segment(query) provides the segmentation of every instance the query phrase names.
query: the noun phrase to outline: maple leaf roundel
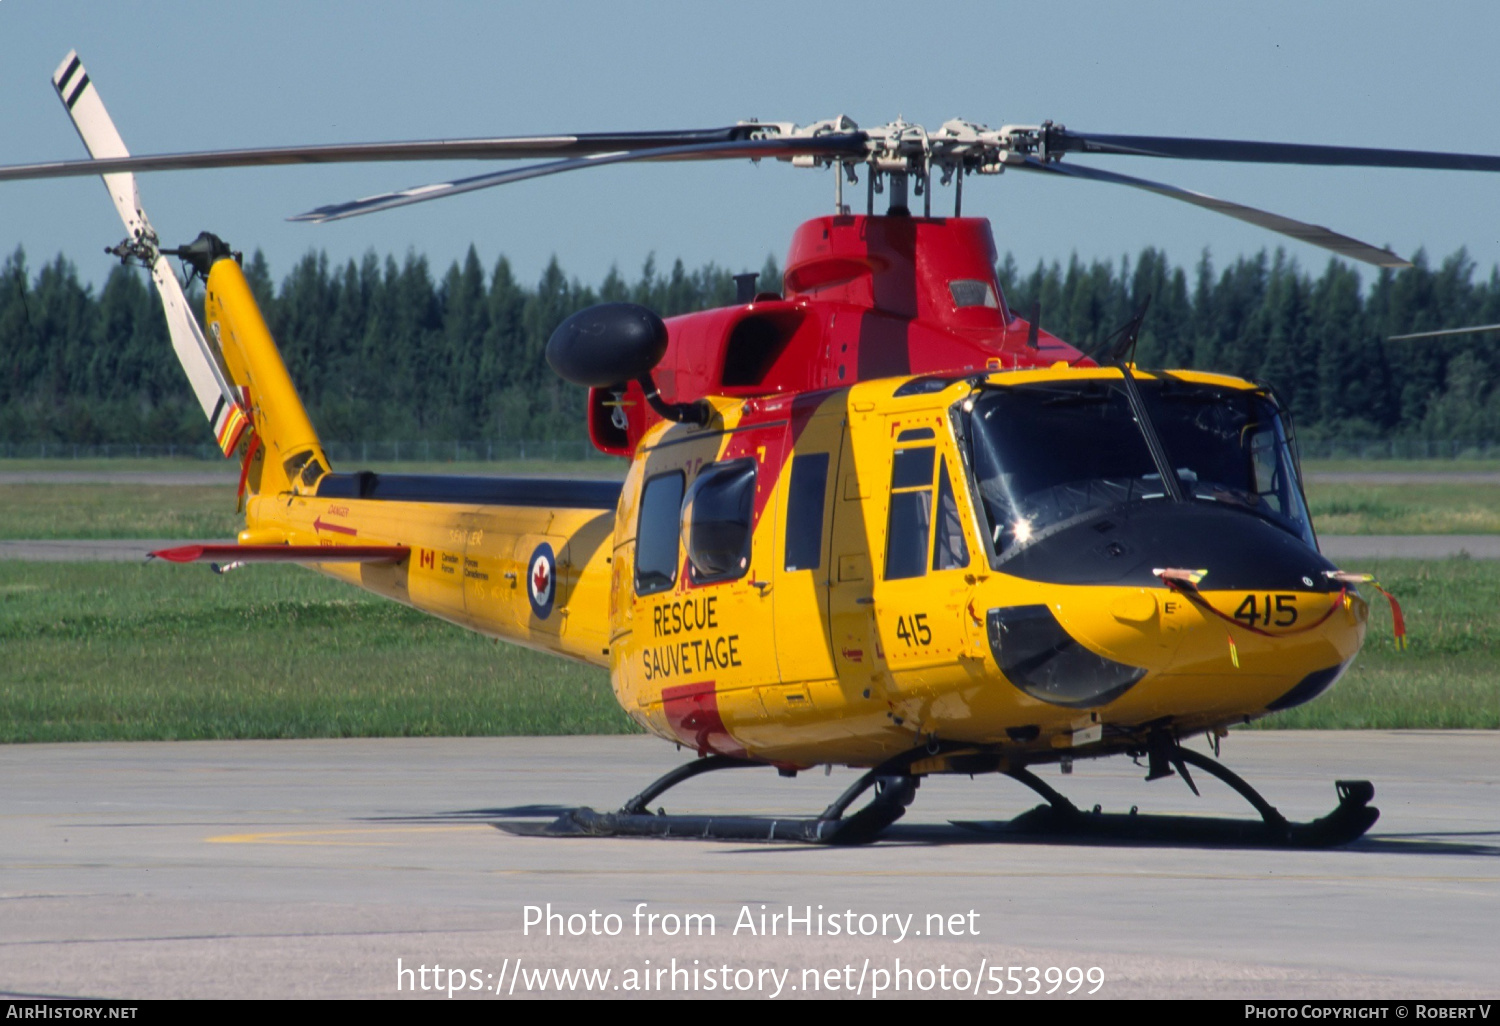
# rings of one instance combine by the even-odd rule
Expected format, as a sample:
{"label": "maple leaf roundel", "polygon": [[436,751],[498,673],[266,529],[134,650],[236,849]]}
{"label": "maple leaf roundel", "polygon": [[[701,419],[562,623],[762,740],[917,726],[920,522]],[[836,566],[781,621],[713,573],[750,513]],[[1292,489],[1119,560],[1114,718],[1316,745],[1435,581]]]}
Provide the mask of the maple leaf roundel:
{"label": "maple leaf roundel", "polygon": [[529,561],[527,575],[527,592],[533,614],[538,618],[544,620],[549,617],[553,609],[556,592],[556,566],[554,553],[549,544],[541,543],[534,550]]}

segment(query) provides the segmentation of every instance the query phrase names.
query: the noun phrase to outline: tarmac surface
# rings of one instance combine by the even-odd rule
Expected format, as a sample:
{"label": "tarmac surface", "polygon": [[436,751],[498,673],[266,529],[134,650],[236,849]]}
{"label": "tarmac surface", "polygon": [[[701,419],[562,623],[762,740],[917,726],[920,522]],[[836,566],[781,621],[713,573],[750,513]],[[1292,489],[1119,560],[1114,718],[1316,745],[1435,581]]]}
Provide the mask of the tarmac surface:
{"label": "tarmac surface", "polygon": [[[1334,805],[1334,779],[1371,778],[1382,819],[1350,847],[1326,851],[1016,842],[950,825],[949,821],[1006,819],[1036,804],[1035,795],[1004,777],[930,778],[888,840],[856,850],[690,840],[558,839],[510,836],[497,823],[547,819],[563,806],[611,807],[687,756],[649,737],[418,739],[23,745],[0,749],[0,997],[417,997],[478,996],[535,994],[534,969],[610,970],[594,992],[620,998],[650,979],[652,996],[724,996],[723,980],[753,996],[859,995],[902,983],[902,996],[930,997],[1014,987],[1046,989],[1049,966],[1069,990],[1067,969],[1100,997],[1331,998],[1496,997],[1500,980],[1500,732],[1235,732],[1224,741],[1223,758],[1293,820],[1317,817]],[[1086,809],[1238,815],[1249,810],[1224,787],[1199,775],[1201,800],[1174,778],[1145,784],[1143,770],[1121,757],[1040,774]],[[708,774],[663,797],[668,810],[804,815],[821,808],[852,778],[847,769],[782,779],[768,769]],[[713,917],[713,936],[682,935],[687,915]],[[552,981],[546,993],[584,996],[585,986]],[[762,914],[783,913],[773,936],[760,933]],[[857,936],[830,936],[833,921]]]}
{"label": "tarmac surface", "polygon": [[1410,559],[1440,559],[1463,556],[1479,559],[1500,559],[1500,535],[1485,535],[1322,535],[1318,538],[1322,552],[1331,560],[1403,558]]}
{"label": "tarmac surface", "polygon": [[146,560],[151,552],[191,544],[234,544],[235,538],[204,542],[186,542],[181,539],[69,539],[47,540],[0,540],[0,560],[11,560],[41,562],[133,562]]}

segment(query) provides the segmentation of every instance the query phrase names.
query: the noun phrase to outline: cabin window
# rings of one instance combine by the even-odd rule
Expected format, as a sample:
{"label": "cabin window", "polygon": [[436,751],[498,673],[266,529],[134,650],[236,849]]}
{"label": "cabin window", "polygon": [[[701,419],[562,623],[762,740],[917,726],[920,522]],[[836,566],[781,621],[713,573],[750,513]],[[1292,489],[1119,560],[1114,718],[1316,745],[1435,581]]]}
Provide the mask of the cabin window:
{"label": "cabin window", "polygon": [[792,462],[785,541],[785,567],[786,571],[815,570],[820,567],[821,559],[825,498],[829,461],[829,453],[814,453],[795,456]]}
{"label": "cabin window", "polygon": [[949,288],[956,308],[977,307],[999,309],[999,304],[995,289],[990,282],[982,280],[962,279],[950,281]]}
{"label": "cabin window", "polygon": [[941,463],[938,478],[937,507],[935,521],[935,540],[932,563],[932,570],[940,570],[966,567],[969,562],[969,555],[965,541],[962,523],[944,459]]}
{"label": "cabin window", "polygon": [[747,572],[751,545],[757,462],[751,458],[708,467],[700,473],[688,490],[682,504],[681,527],[694,583],[705,583],[739,578]]}
{"label": "cabin window", "polygon": [[678,565],[678,524],[682,503],[685,477],[680,470],[650,478],[643,487],[637,528],[635,578],[637,594],[644,595],[669,590],[675,585]]}

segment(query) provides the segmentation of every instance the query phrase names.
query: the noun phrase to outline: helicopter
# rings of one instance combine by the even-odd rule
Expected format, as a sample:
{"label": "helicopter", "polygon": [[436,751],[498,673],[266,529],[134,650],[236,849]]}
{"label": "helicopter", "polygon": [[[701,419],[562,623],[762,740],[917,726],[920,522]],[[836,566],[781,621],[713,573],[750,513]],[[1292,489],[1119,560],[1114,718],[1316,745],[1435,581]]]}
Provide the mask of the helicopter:
{"label": "helicopter", "polygon": [[[1229,727],[1316,699],[1350,667],[1369,626],[1365,584],[1389,597],[1400,638],[1400,606],[1368,575],[1339,569],[1318,550],[1289,417],[1271,390],[1227,374],[1138,368],[1133,356],[1144,308],[1105,345],[1085,353],[1010,308],[996,275],[996,250],[988,221],[961,215],[964,179],[1023,171],[1131,186],[1223,213],[1377,266],[1405,266],[1397,254],[1321,227],[1157,182],[1077,164],[1086,155],[1500,171],[1499,157],[1335,146],[1076,133],[1052,122],[995,129],[955,119],[933,132],[900,120],[867,130],[842,117],[813,123],[743,122],[720,129],[342,145],[130,156],[76,53],[67,55],[52,80],[92,159],[0,167],[0,180],[101,174],[129,236],[109,252],[152,270],[176,351],[225,457],[238,458],[245,525],[234,545],[184,545],[153,553],[172,562],[293,562],[489,636],[605,668],[622,709],[646,730],[696,755],[609,813],[581,808],[519,831],[554,836],[680,836],[850,844],[871,842],[903,815],[928,775],[1001,773],[1036,791],[1045,802],[1007,825],[1016,832],[1314,847],[1350,843],[1378,819],[1369,781],[1337,781],[1338,806],[1318,820],[1293,823],[1226,765],[1181,743],[1205,733],[1216,756]],[[636,161],[771,159],[833,173],[834,210],[795,229],[780,292],[759,292],[745,275],[735,305],[665,320],[633,303],[601,303],[564,320],[548,342],[547,361],[564,380],[588,389],[587,432],[598,450],[630,461],[624,483],[335,471],[318,439],[231,247],[206,231],[185,247],[164,248],[141,207],[134,174],[160,170],[435,157],[529,159],[542,163],[316,208],[298,219],[324,222],[582,168]],[[1146,781],[1207,773],[1246,798],[1259,820],[1083,812],[1032,769],[1111,755],[1145,760]],[[784,776],[836,764],[865,771],[821,813],[798,819],[669,814],[649,807],[668,789],[708,771],[769,766]],[[203,330],[168,260],[174,256],[205,283]],[[953,188],[953,215],[931,213],[936,188]],[[844,202],[864,174],[865,212]]]}

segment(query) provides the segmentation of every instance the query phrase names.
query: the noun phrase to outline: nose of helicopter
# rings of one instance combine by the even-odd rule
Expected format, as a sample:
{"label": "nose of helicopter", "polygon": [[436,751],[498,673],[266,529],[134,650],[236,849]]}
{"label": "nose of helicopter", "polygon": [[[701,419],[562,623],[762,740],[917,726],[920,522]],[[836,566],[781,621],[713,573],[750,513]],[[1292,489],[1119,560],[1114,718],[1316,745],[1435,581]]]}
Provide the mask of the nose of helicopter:
{"label": "nose of helicopter", "polygon": [[1141,722],[1189,710],[1209,721],[1256,715],[1308,701],[1335,682],[1362,643],[1368,611],[1366,602],[1336,576],[1336,567],[1303,540],[1251,513],[1199,503],[1165,504],[1106,514],[1062,529],[1001,557],[996,567],[1006,575],[1037,583],[1036,601],[988,605],[985,627],[991,651],[1008,681],[1034,698],[1073,709],[1107,710],[1111,720]]}

